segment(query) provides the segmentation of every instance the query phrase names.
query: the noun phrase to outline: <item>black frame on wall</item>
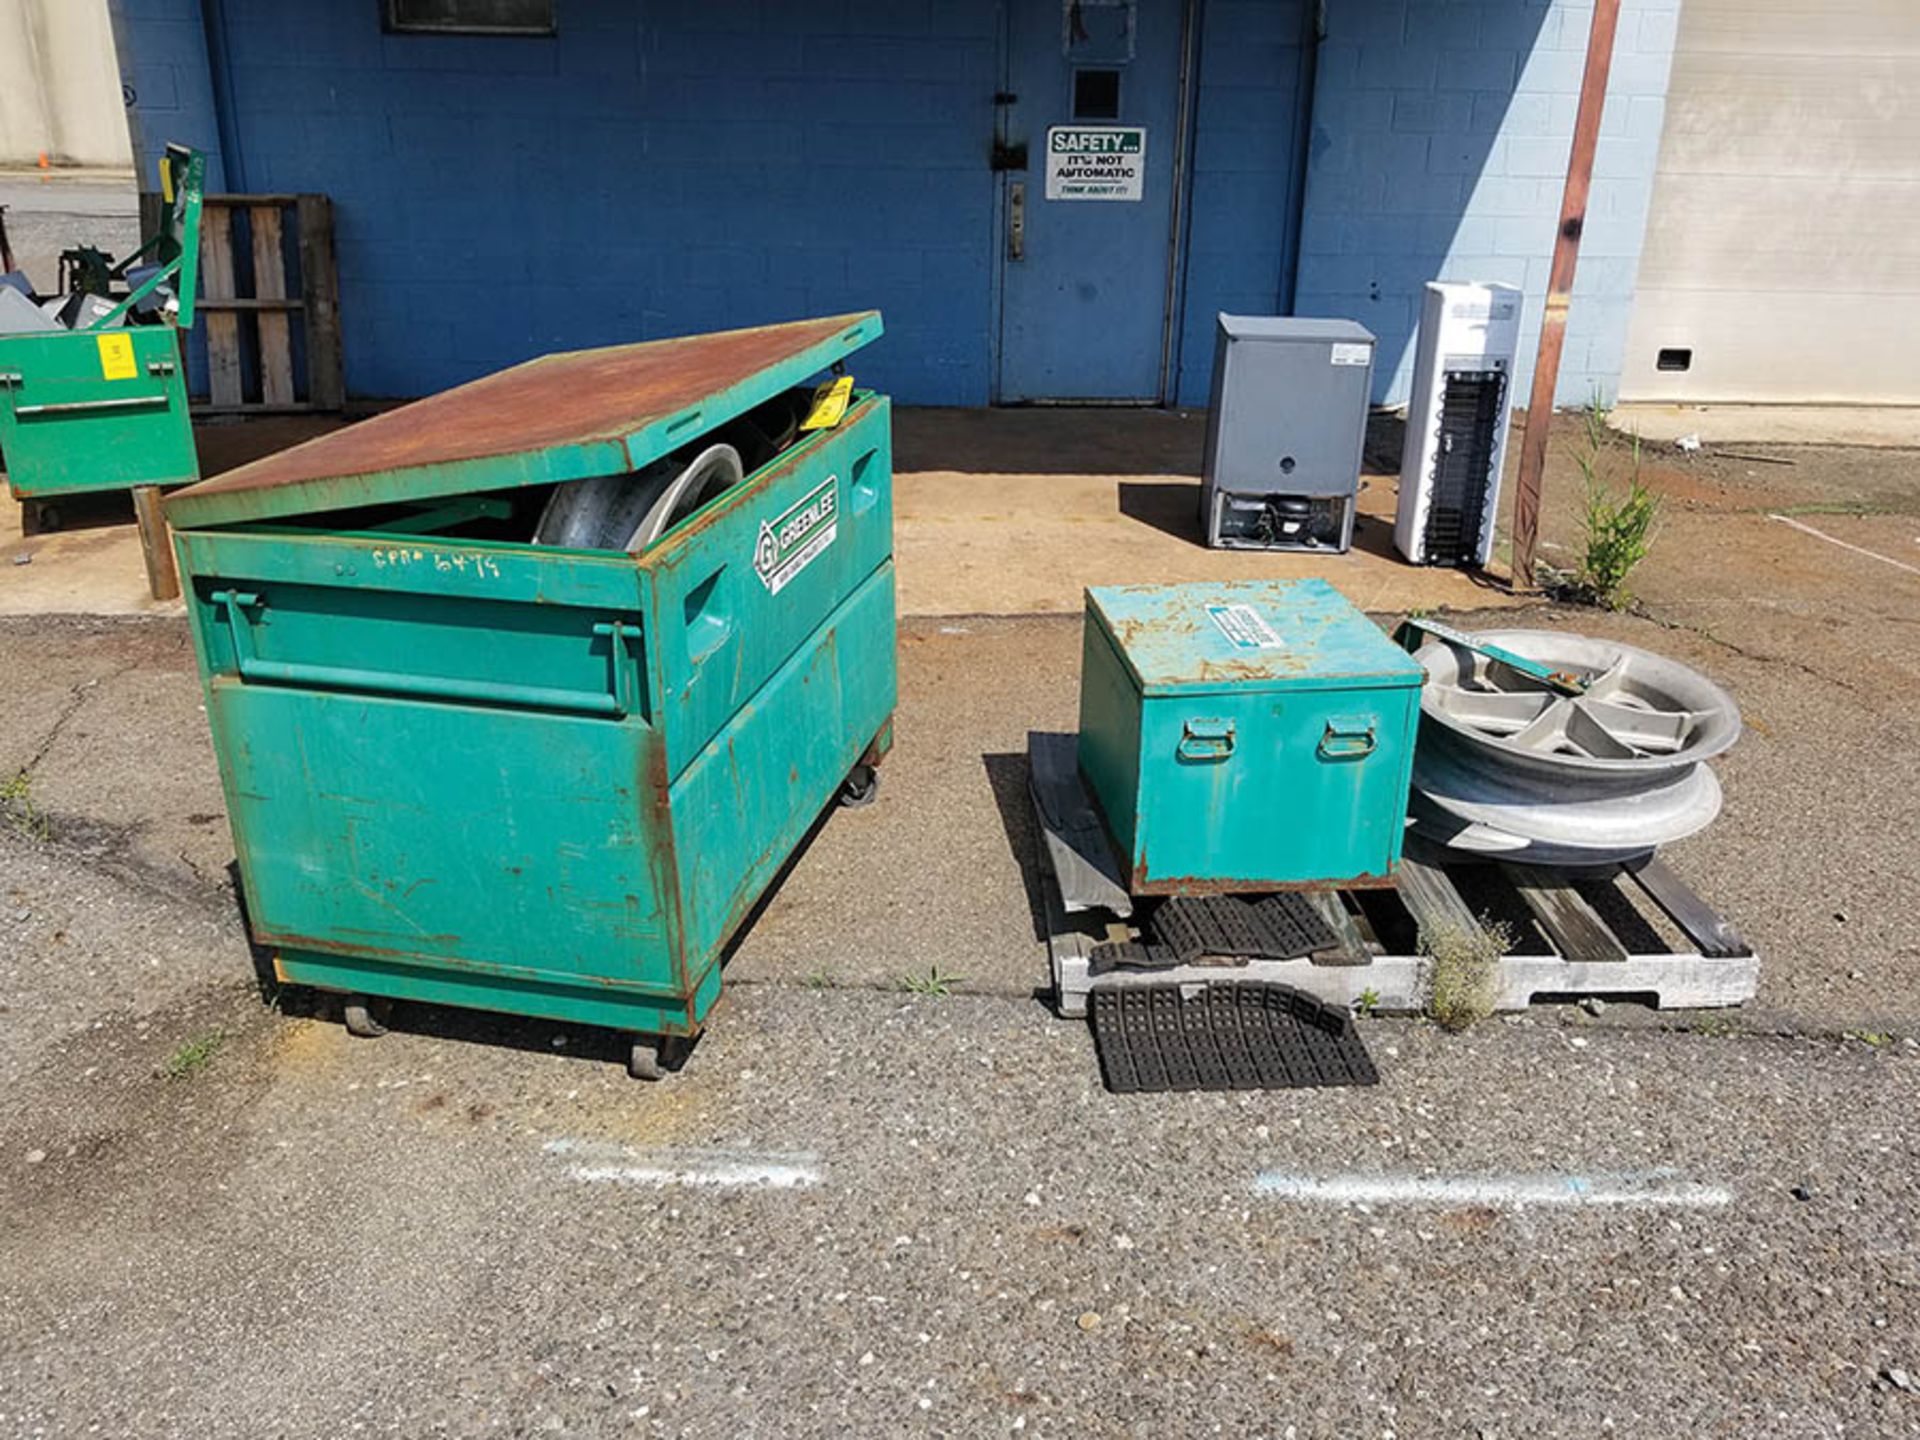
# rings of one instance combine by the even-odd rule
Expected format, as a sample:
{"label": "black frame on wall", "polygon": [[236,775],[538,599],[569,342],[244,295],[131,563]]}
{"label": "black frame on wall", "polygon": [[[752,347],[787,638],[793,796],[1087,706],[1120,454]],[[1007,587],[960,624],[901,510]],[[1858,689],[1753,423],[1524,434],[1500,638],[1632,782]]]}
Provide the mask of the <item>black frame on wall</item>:
{"label": "black frame on wall", "polygon": [[526,37],[552,36],[557,33],[555,12],[559,0],[382,0],[382,25],[387,32],[411,34],[452,34]]}

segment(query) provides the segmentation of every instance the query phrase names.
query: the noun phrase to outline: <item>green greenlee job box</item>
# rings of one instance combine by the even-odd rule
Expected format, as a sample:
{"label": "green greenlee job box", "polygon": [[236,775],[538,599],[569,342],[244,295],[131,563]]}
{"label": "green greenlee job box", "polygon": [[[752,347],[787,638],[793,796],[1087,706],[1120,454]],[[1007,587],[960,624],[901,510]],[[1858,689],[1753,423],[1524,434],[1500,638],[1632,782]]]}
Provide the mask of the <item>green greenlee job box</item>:
{"label": "green greenlee job box", "polygon": [[[546,357],[373,418],[174,494],[167,500],[251,927],[285,980],[361,996],[405,998],[607,1026],[652,1038],[695,1034],[719,994],[722,952],[843,784],[887,750],[896,688],[889,401],[860,390],[838,423],[808,430],[812,378],[881,334],[880,315],[869,313]],[[532,543],[556,486],[632,473],[722,438],[744,446],[758,435],[772,456],[637,553]]]}
{"label": "green greenlee job box", "polygon": [[1122,881],[1137,896],[1390,884],[1400,856],[1424,670],[1326,581],[1302,580],[1103,587],[1088,590],[1083,646],[1078,764],[1120,855]]}
{"label": "green greenlee job box", "polygon": [[0,334],[0,456],[13,497],[30,505],[33,528],[57,525],[55,501],[76,493],[188,485],[199,477],[179,335],[194,323],[205,156],[184,146],[168,145],[160,161],[163,203],[160,227],[116,272],[141,259],[150,262],[151,272],[90,328]]}

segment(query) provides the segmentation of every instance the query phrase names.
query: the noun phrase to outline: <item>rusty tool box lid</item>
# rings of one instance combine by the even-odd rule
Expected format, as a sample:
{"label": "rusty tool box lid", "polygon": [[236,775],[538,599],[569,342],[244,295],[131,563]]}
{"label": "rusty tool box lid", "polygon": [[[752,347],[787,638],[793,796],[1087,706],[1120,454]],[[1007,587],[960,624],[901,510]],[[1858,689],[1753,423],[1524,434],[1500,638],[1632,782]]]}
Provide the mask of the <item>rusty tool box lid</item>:
{"label": "rusty tool box lid", "polygon": [[1144,695],[1198,694],[1237,690],[1322,689],[1419,687],[1426,671],[1326,580],[1304,579],[1094,587],[1087,590],[1088,612],[1111,637],[1124,664]]}
{"label": "rusty tool box lid", "polygon": [[883,326],[877,310],[832,317],[545,356],[390,411],[175,492],[164,505],[174,527],[188,529],[631,472],[786,390],[881,336]]}

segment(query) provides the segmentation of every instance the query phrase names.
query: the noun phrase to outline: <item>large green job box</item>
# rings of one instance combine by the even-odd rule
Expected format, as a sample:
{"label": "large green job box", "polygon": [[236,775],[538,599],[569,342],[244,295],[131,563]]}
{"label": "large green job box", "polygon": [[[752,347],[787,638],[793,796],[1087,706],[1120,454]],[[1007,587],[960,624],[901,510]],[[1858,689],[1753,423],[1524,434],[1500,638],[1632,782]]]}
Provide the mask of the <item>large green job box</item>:
{"label": "large green job box", "polygon": [[1423,669],[1324,580],[1300,580],[1090,588],[1084,628],[1078,762],[1119,854],[1122,881],[1137,895],[1390,884],[1401,853]]}
{"label": "large green job box", "polygon": [[[823,425],[809,380],[882,333],[872,313],[546,357],[387,413],[179,492],[167,500],[251,924],[285,980],[366,996],[407,998],[609,1026],[651,1037],[695,1034],[719,992],[722,951],[843,784],[886,751],[896,694],[889,401],[856,389],[843,416]],[[559,487],[635,472],[721,439],[770,456],[638,552],[533,543]]]}

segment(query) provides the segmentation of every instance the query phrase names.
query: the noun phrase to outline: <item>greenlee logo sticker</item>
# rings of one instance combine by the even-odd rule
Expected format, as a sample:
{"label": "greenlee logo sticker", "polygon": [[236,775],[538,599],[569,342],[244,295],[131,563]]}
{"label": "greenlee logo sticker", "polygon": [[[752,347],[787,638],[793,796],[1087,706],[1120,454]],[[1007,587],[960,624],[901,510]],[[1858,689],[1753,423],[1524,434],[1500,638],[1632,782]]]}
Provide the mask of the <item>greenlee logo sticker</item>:
{"label": "greenlee logo sticker", "polygon": [[761,523],[755,549],[754,570],[770,593],[777,594],[833,543],[837,534],[837,492],[838,476],[832,476],[777,517]]}

